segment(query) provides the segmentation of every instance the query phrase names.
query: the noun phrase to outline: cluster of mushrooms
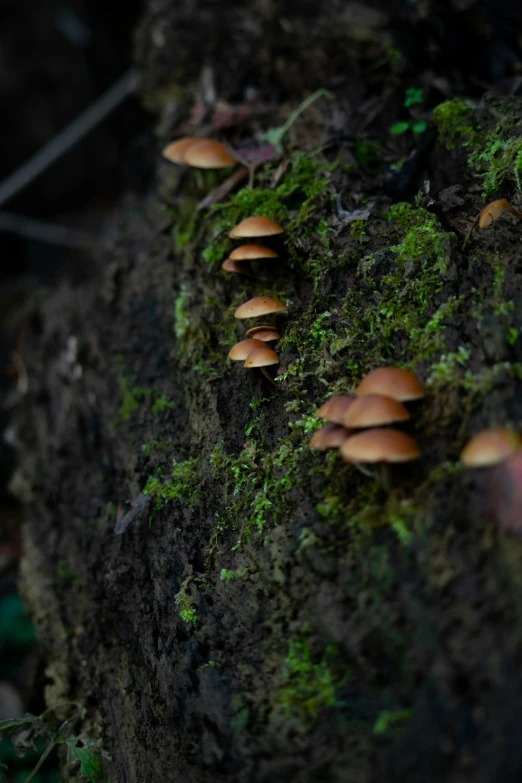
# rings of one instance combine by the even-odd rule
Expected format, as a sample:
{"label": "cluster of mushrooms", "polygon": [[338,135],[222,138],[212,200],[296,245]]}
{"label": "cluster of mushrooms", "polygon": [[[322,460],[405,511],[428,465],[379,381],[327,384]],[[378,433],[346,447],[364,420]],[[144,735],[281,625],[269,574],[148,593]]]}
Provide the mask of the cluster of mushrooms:
{"label": "cluster of mushrooms", "polygon": [[[228,168],[238,163],[233,151],[221,142],[208,138],[185,137],[166,145],[162,154],[167,160],[178,164],[201,169],[211,169]],[[228,355],[232,361],[243,361],[246,368],[258,368],[272,382],[265,368],[279,363],[278,354],[266,344],[275,342],[281,337],[277,328],[274,324],[259,323],[246,330],[245,339],[233,346]],[[276,251],[265,245],[253,242],[238,246],[222,264],[222,269],[227,272],[239,274],[249,277],[255,277],[256,266],[273,260],[279,257]],[[272,219],[264,216],[252,216],[240,222],[229,234],[232,239],[251,240],[273,236],[283,233],[284,229]],[[270,315],[287,314],[287,306],[282,302],[267,296],[260,296],[252,299],[238,307],[235,313],[236,319],[258,319]]]}

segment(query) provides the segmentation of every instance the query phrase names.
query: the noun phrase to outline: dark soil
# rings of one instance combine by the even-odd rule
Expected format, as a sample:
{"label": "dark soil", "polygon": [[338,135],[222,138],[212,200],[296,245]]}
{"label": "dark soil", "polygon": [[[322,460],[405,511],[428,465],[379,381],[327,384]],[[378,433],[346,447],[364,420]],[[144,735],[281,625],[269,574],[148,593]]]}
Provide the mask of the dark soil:
{"label": "dark soil", "polygon": [[[16,417],[22,464],[15,483],[29,508],[22,585],[49,660],[47,704],[81,698],[87,710],[81,733],[100,744],[106,781],[362,783],[372,781],[483,783],[521,780],[522,754],[516,731],[522,715],[522,608],[516,494],[503,493],[504,469],[474,473],[460,470],[457,456],[468,438],[487,425],[521,426],[522,346],[520,228],[510,216],[463,241],[485,200],[504,197],[520,205],[514,165],[506,166],[484,197],[497,155],[470,165],[469,156],[496,133],[503,147],[520,139],[520,14],[516,6],[469,2],[410,4],[227,3],[150,0],[136,39],[145,102],[159,113],[155,184],[146,198],[128,193],[115,241],[94,259],[92,279],[79,286],[65,282],[34,309],[25,355],[31,383],[25,407]],[[374,367],[398,362],[415,370],[426,384],[428,396],[414,407],[410,426],[425,454],[417,465],[391,471],[391,492],[334,456],[312,453],[307,442],[316,425],[313,413],[331,391],[350,390]],[[302,99],[318,87],[330,90],[292,126],[283,158],[258,168],[253,191],[236,189],[220,199],[220,208],[196,210],[196,206],[227,174],[202,177],[159,160],[160,144],[183,134],[218,135],[232,144],[251,143],[256,132],[280,125]],[[227,351],[244,330],[232,317],[240,302],[265,291],[290,301],[275,384],[226,360]],[[268,280],[230,279],[220,269],[229,228],[252,212],[271,211],[289,229],[277,245],[285,255]],[[451,131],[431,117],[434,107],[457,96],[474,101]],[[119,536],[113,529],[146,487],[152,499]],[[426,133],[389,134],[395,122],[426,119]],[[422,100],[410,112],[403,105],[406,88],[422,89]],[[370,216],[348,223],[345,213],[367,206]],[[76,779],[64,765],[63,780]]]}

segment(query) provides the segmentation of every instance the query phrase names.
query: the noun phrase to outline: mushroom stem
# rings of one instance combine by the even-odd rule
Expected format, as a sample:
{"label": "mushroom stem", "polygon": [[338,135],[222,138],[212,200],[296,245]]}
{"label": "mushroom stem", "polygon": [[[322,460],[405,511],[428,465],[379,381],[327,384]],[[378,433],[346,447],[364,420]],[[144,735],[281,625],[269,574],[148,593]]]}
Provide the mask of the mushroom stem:
{"label": "mushroom stem", "polygon": [[381,462],[378,467],[377,479],[381,486],[387,493],[391,492],[392,487],[391,480],[391,473],[389,463]]}
{"label": "mushroom stem", "polygon": [[273,385],[277,387],[277,385],[273,379],[271,377],[268,372],[266,368],[262,367],[260,368],[259,368],[264,377]]}

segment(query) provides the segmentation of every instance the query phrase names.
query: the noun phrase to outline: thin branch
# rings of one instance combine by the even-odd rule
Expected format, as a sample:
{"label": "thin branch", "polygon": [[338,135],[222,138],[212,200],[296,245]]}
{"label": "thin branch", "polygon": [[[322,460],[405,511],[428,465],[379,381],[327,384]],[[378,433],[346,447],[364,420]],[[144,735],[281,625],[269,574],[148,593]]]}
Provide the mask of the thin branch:
{"label": "thin branch", "polygon": [[103,120],[110,113],[121,104],[136,87],[138,80],[137,72],[131,68],[110,88],[88,108],[38,152],[0,184],[0,205],[6,202],[19,192],[50,166]]}

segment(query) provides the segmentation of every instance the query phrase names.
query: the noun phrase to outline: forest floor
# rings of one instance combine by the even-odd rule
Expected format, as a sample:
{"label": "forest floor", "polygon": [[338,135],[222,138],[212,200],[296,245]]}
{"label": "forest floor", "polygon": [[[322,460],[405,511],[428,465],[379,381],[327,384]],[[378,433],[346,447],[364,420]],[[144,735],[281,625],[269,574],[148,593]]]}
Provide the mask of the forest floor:
{"label": "forest floor", "polygon": [[[218,18],[213,5],[151,0],[136,39],[144,102],[158,113],[156,179],[146,199],[128,193],[116,237],[94,262],[92,279],[77,286],[65,282],[34,304],[24,355],[31,381],[25,408],[15,419],[22,461],[14,483],[29,509],[22,577],[24,593],[48,659],[46,703],[83,702],[73,730],[90,752],[100,751],[106,781],[363,783],[373,781],[488,783],[521,780],[522,750],[517,734],[522,711],[522,620],[519,457],[496,470],[464,471],[458,455],[471,436],[488,425],[522,429],[522,274],[519,222],[507,213],[486,231],[472,225],[486,203],[503,197],[521,208],[522,141],[519,11],[478,3],[396,5],[322,4],[302,3],[299,12],[280,14],[275,3],[228,3]],[[308,444],[321,423],[315,410],[334,393],[353,390],[368,371],[386,364],[414,370],[426,388],[405,429],[421,444],[422,460],[390,471],[388,486],[341,461],[337,452],[317,453]],[[233,315],[239,304],[261,293],[287,302],[288,316],[277,316],[279,364],[271,380],[226,358],[246,329]],[[212,135],[249,155],[264,156],[251,184],[229,172],[196,172],[161,159],[162,145],[184,135]],[[234,243],[227,235],[240,220],[254,214],[275,218],[286,231],[272,242],[281,258],[246,279],[220,270]],[[284,125],[298,105],[316,90],[326,90],[287,129]],[[270,147],[279,128],[281,149]]]}

